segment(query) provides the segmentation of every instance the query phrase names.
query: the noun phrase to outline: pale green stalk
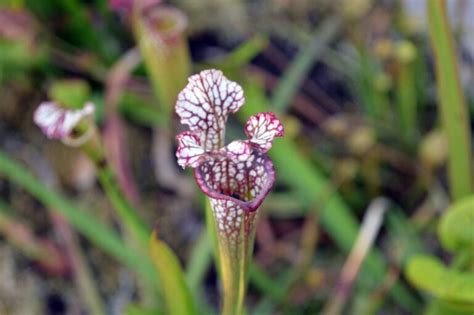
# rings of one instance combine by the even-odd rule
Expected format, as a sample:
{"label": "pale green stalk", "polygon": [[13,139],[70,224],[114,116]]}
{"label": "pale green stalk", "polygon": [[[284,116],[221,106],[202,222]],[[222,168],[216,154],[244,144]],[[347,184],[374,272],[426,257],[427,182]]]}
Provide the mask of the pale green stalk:
{"label": "pale green stalk", "polygon": [[414,65],[417,52],[415,46],[410,42],[404,41],[399,44],[397,51],[397,57],[399,62],[398,66],[397,89],[397,98],[400,127],[404,141],[407,142],[413,141],[413,136],[415,135],[417,118],[417,105],[416,74],[416,69]]}
{"label": "pale green stalk", "polygon": [[139,216],[137,212],[126,198],[124,194],[119,188],[113,172],[106,158],[101,144],[97,134],[95,133],[81,148],[89,157],[94,163],[97,169],[99,180],[107,196],[110,200],[114,208],[117,212],[125,229],[139,245],[141,250],[145,252],[151,231]]}
{"label": "pale green stalk", "polygon": [[402,65],[399,70],[398,84],[397,89],[398,98],[400,127],[403,137],[405,141],[412,139],[412,137],[416,128],[416,89],[414,77],[415,74],[411,65]]}
{"label": "pale green stalk", "polygon": [[448,177],[451,196],[455,201],[472,193],[473,189],[471,138],[468,119],[468,113],[458,72],[457,55],[454,45],[454,42],[447,15],[446,4],[444,0],[426,0],[430,36],[435,59],[435,64],[438,93],[438,101],[443,127],[447,136],[449,149],[448,158]]}
{"label": "pale green stalk", "polygon": [[236,240],[232,240],[228,235],[218,232],[217,221],[213,216],[211,207],[207,201],[206,212],[206,224],[210,238],[213,244],[215,261],[222,285],[222,315],[242,315],[244,311],[244,303],[245,295],[248,279],[249,267],[253,251],[253,247],[255,234],[255,227],[251,228],[248,235],[244,230],[244,218],[242,214],[241,222],[241,228]]}
{"label": "pale green stalk", "polygon": [[255,233],[255,228],[251,229],[250,234],[246,234],[242,223],[240,233],[241,239],[237,244],[224,235],[218,234],[218,250],[220,265],[222,288],[222,315],[242,315],[244,308],[244,302],[247,284],[249,264],[252,256]]}

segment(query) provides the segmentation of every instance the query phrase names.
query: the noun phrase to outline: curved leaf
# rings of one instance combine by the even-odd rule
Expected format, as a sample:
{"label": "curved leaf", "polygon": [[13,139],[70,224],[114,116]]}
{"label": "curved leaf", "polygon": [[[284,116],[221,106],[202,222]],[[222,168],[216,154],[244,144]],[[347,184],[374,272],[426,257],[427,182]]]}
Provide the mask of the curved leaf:
{"label": "curved leaf", "polygon": [[467,248],[474,248],[474,195],[462,199],[451,206],[443,216],[438,227],[438,232],[439,238],[443,246],[444,247],[449,250],[456,251]]}
{"label": "curved leaf", "polygon": [[473,315],[472,310],[473,309],[470,310],[466,308],[459,307],[459,305],[452,305],[448,303],[446,303],[440,300],[437,300],[429,306],[425,314],[426,315]]}
{"label": "curved leaf", "polygon": [[450,270],[440,261],[435,257],[424,255],[415,255],[409,262],[406,270],[406,274],[411,283],[417,287],[439,298],[445,302],[464,310],[474,311],[474,272],[462,272],[455,270]]}

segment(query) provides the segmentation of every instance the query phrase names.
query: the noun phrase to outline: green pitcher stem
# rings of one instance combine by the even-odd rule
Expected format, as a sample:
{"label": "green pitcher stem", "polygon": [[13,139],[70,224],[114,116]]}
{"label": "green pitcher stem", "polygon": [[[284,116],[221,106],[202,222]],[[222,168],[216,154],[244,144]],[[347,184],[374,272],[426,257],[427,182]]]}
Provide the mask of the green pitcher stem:
{"label": "green pitcher stem", "polygon": [[227,249],[226,240],[219,240],[219,246],[222,277],[223,297],[222,315],[242,315],[244,298],[246,289],[248,268],[247,250],[241,247],[234,253]]}
{"label": "green pitcher stem", "polygon": [[[248,271],[251,257],[252,257],[255,233],[255,228],[251,229],[250,233],[245,233],[242,223],[241,231],[237,241],[230,239],[227,235],[217,232],[217,236],[218,254],[220,266],[220,273],[222,284],[222,304],[222,315],[242,315],[245,295],[247,285]],[[242,217],[242,222],[245,222]]]}
{"label": "green pitcher stem", "polygon": [[119,187],[113,171],[110,166],[107,160],[97,132],[94,130],[94,135],[85,143],[80,147],[89,157],[95,165],[98,173],[99,180],[107,196],[120,217],[126,231],[139,245],[141,250],[146,251],[147,246],[150,233],[149,229],[138,215],[136,210],[125,197],[123,193]]}
{"label": "green pitcher stem", "polygon": [[147,242],[150,234],[150,230],[139,216],[136,211],[127,199],[125,198],[123,193],[118,186],[117,181],[109,165],[98,170],[98,177],[108,197],[119,214],[127,229],[134,239],[138,241],[142,249],[146,248]]}

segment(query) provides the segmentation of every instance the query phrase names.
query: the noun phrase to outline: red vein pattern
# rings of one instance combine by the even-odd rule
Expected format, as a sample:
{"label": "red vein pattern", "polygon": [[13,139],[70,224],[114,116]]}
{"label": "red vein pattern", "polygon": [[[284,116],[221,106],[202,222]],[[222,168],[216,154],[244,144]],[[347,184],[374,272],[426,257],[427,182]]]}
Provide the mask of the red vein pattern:
{"label": "red vein pattern", "polygon": [[186,131],[179,134],[176,138],[179,144],[178,149],[176,155],[178,159],[177,161],[179,165],[183,168],[187,166],[196,167],[199,165],[199,161],[205,151],[204,150],[201,144],[201,141],[198,136],[194,133],[189,131]]}
{"label": "red vein pattern", "polygon": [[264,113],[259,113],[255,116],[251,116],[246,124],[245,129],[245,133],[250,139],[251,143],[258,146],[263,152],[267,152],[271,148],[273,139],[276,137],[284,137],[284,130],[283,126],[280,121],[276,118],[275,114],[271,112],[266,112]]}
{"label": "red vein pattern", "polygon": [[283,126],[272,112],[260,113],[250,118],[245,127],[245,131],[249,139],[245,140],[236,140],[224,146],[225,126],[228,115],[237,111],[245,103],[242,89],[237,83],[230,81],[219,70],[206,70],[189,78],[189,83],[179,95],[175,110],[183,123],[188,125],[191,131],[185,131],[177,136],[178,148],[176,153],[178,164],[184,168],[188,166],[195,168],[195,178],[201,190],[210,198],[214,216],[219,234],[224,235],[231,244],[238,244],[254,231],[258,208],[271,189],[275,180],[275,172],[271,161],[265,153],[271,148],[274,137],[282,137],[284,133]]}
{"label": "red vein pattern", "polygon": [[235,140],[229,144],[223,149],[220,150],[224,152],[224,156],[226,154],[233,160],[237,162],[238,161],[246,161],[250,156],[252,152],[252,148],[248,141],[240,140]]}
{"label": "red vein pattern", "polygon": [[198,74],[191,76],[188,80],[189,82],[182,92],[178,95],[178,100],[176,106],[176,112],[181,119],[181,123],[188,125],[191,131],[199,132],[202,145],[206,151],[213,150],[217,150],[223,147],[225,130],[225,124],[230,113],[234,113],[243,105],[245,101],[242,88],[236,83],[231,81],[224,77],[220,70],[205,70]]}
{"label": "red vein pattern", "polygon": [[246,161],[235,162],[230,158],[223,156],[217,158],[209,159],[205,162],[195,169],[195,177],[198,184],[202,191],[210,197],[218,231],[236,240],[242,228],[245,233],[249,232],[254,226],[254,221],[255,215],[250,215],[257,210],[272,187],[275,177],[275,173],[272,162],[266,155],[254,150]]}
{"label": "red vein pattern", "polygon": [[86,103],[82,109],[77,110],[67,109],[60,106],[54,102],[44,102],[39,105],[34,114],[34,121],[48,138],[62,140],[68,142],[72,145],[75,143],[83,138],[79,139],[72,139],[72,130],[83,120],[87,119],[91,119],[95,111],[95,107],[91,102]]}

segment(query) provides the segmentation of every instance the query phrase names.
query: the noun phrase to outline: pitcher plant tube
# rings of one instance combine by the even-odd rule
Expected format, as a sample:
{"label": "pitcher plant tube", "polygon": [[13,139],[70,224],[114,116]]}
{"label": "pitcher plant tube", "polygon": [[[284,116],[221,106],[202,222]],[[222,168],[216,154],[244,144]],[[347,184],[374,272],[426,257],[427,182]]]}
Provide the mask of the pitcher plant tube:
{"label": "pitcher plant tube", "polygon": [[190,130],[177,135],[178,147],[176,154],[178,163],[181,167],[193,167],[196,181],[201,190],[209,197],[217,236],[218,258],[223,288],[223,315],[242,315],[248,266],[252,252],[258,209],[271,189],[275,180],[275,171],[273,165],[266,152],[271,148],[273,139],[284,135],[283,126],[273,113],[266,112],[251,116],[245,126],[246,140],[236,140],[226,145],[224,143],[226,122],[229,115],[238,111],[245,101],[242,88],[236,83],[229,80],[218,70],[210,69],[189,77],[187,86],[180,92],[176,105],[176,111],[182,123],[188,125]]}

